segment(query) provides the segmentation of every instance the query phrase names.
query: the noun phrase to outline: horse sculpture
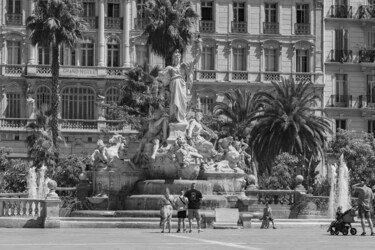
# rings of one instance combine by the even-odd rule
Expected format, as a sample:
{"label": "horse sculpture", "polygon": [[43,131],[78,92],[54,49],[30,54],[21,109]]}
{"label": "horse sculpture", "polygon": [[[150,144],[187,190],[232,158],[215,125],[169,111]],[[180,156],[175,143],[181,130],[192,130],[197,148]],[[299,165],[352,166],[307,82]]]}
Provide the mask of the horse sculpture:
{"label": "horse sculpture", "polygon": [[96,149],[92,155],[92,159],[95,165],[99,162],[101,162],[110,165],[115,158],[119,159],[119,153],[123,153],[121,152],[125,150],[126,141],[125,139],[122,135],[118,134],[116,134],[112,136],[112,137],[109,141],[109,143],[113,145],[109,147],[105,146],[102,140],[99,140],[97,144],[98,144],[98,149]]}

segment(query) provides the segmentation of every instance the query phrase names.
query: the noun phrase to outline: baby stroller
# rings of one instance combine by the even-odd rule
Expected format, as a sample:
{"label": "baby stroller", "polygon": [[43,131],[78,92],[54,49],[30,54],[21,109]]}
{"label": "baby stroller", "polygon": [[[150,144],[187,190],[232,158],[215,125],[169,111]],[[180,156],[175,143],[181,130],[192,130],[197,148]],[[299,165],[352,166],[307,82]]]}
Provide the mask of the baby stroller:
{"label": "baby stroller", "polygon": [[351,223],[355,222],[354,218],[356,214],[357,207],[352,207],[343,213],[341,217],[331,223],[330,234],[333,235],[339,235],[340,231],[343,235],[348,235],[349,231],[350,230],[351,235],[356,235],[357,231],[356,228],[351,227]]}

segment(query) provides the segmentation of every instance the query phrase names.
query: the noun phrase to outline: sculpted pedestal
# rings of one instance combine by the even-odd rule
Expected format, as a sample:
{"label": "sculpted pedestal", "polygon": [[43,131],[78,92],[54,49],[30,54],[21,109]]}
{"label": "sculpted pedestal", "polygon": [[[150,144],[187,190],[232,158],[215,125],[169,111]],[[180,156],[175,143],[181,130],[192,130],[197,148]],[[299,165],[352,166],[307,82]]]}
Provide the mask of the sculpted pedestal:
{"label": "sculpted pedestal", "polygon": [[188,125],[187,121],[186,123],[170,123],[169,126],[169,136],[167,139],[168,144],[173,144],[179,136],[181,136],[185,137],[186,133],[186,130],[188,126]]}

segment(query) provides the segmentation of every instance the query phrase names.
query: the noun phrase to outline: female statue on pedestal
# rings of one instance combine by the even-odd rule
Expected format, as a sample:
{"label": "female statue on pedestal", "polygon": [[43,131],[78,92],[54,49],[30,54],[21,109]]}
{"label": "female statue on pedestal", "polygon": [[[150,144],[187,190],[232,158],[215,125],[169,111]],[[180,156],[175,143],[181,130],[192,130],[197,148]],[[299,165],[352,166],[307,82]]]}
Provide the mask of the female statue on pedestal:
{"label": "female statue on pedestal", "polygon": [[201,47],[201,39],[199,38],[195,41],[197,46],[197,54],[192,62],[185,63],[181,63],[181,55],[178,49],[173,53],[173,61],[172,66],[168,66],[160,73],[158,78],[166,85],[169,85],[170,93],[170,119],[172,122],[177,120],[178,123],[186,123],[188,95],[193,83],[192,74],[194,69],[194,65],[198,62],[201,55],[202,48]]}

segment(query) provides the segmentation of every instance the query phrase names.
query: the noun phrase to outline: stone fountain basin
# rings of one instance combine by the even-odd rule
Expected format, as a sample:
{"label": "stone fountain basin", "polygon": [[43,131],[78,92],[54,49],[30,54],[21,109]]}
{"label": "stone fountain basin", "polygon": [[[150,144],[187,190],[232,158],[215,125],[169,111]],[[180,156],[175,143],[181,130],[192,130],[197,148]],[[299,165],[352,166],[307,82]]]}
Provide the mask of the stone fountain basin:
{"label": "stone fountain basin", "polygon": [[108,196],[103,196],[101,197],[86,197],[86,198],[90,203],[95,204],[99,204],[107,200],[108,200]]}
{"label": "stone fountain basin", "polygon": [[[159,200],[164,196],[162,195],[133,195],[126,198],[125,201],[125,210],[160,210]],[[222,195],[203,195],[203,201],[202,199],[201,209],[206,210],[213,210],[216,208],[224,208],[229,206],[228,202],[226,197]],[[179,195],[173,195],[175,199]]]}

